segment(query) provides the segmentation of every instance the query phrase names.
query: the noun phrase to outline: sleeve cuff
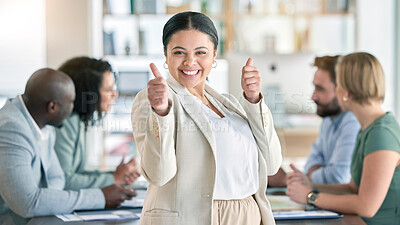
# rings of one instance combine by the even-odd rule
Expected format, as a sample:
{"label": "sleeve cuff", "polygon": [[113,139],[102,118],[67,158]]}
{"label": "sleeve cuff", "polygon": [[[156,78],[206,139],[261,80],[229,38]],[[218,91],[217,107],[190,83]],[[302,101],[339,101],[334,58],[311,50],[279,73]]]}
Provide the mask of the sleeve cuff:
{"label": "sleeve cuff", "polygon": [[262,93],[260,91],[260,98],[259,102],[255,103],[250,103],[252,102],[248,101],[243,91],[243,99],[242,104],[246,111],[248,110],[252,112],[256,111],[260,111],[258,110],[263,109],[262,104],[264,101],[264,97]]}

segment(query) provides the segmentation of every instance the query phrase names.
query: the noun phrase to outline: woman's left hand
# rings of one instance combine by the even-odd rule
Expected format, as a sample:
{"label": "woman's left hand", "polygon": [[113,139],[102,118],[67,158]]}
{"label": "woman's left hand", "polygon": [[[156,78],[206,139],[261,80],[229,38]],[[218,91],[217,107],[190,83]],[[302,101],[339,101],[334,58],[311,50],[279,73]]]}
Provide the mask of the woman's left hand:
{"label": "woman's left hand", "polygon": [[292,164],[290,164],[291,169],[292,167],[293,172],[287,174],[286,179],[286,184],[288,185],[293,182],[299,182],[311,188],[312,188],[311,182],[309,180],[305,175]]}
{"label": "woman's left hand", "polygon": [[297,181],[298,182],[293,182],[289,184],[288,183],[286,194],[287,195],[289,196],[291,200],[301,204],[307,204],[307,194],[312,191],[309,187]]}
{"label": "woman's left hand", "polygon": [[116,184],[120,184],[129,185],[133,183],[140,175],[140,174],[137,167],[136,159],[135,157],[131,159],[128,163],[124,163],[124,160],[125,156],[124,156],[121,162],[116,169],[114,173],[114,180]]}
{"label": "woman's left hand", "polygon": [[250,102],[254,104],[259,102],[261,98],[261,81],[262,81],[260,73],[256,67],[252,65],[253,63],[253,59],[249,58],[246,63],[246,65],[242,68],[242,72],[241,85],[245,95],[246,99]]}

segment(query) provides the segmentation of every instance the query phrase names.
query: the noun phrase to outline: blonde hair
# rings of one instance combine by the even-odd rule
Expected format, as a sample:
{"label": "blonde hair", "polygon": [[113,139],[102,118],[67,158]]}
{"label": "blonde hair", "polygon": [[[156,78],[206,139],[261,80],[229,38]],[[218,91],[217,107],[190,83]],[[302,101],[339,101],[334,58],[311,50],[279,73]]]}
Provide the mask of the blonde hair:
{"label": "blonde hair", "polygon": [[335,69],[337,74],[337,84],[345,90],[349,91],[351,98],[355,101],[361,104],[368,103],[372,100],[376,100],[383,101],[385,96],[385,79],[382,67],[377,59],[371,54],[363,52],[358,52],[339,57],[339,59]]}

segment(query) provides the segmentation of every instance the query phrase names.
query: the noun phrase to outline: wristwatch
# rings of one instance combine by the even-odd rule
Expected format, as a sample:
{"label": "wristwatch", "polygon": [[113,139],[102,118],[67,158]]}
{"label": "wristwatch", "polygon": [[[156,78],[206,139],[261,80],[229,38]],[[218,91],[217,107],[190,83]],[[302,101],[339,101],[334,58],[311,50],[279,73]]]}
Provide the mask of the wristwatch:
{"label": "wristwatch", "polygon": [[313,204],[317,201],[318,193],[319,192],[313,191],[312,191],[308,193],[307,196],[307,203],[309,204]]}

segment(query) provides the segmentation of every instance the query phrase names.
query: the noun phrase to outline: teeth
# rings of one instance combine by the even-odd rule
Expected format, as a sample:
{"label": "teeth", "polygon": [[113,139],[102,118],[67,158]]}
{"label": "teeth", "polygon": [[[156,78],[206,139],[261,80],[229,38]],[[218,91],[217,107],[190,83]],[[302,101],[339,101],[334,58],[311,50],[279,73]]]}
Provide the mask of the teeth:
{"label": "teeth", "polygon": [[188,71],[182,70],[183,72],[184,73],[188,75],[194,75],[198,73],[198,70],[192,71]]}

